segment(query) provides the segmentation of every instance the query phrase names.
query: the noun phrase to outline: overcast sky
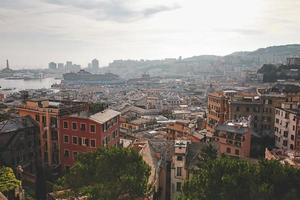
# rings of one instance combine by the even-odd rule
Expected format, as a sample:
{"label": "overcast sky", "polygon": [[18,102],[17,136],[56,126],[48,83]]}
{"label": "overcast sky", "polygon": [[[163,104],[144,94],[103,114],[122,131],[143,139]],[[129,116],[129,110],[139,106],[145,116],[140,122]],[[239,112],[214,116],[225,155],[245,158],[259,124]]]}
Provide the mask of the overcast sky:
{"label": "overcast sky", "polygon": [[168,57],[189,57],[195,55],[210,54],[223,55],[242,50],[253,50],[262,47],[285,44],[300,43],[300,0],[0,0],[0,67],[3,67],[8,57],[12,66],[19,67],[47,67],[49,61],[62,62],[70,60],[85,67],[90,60],[98,58],[102,67],[115,59],[158,59]]}

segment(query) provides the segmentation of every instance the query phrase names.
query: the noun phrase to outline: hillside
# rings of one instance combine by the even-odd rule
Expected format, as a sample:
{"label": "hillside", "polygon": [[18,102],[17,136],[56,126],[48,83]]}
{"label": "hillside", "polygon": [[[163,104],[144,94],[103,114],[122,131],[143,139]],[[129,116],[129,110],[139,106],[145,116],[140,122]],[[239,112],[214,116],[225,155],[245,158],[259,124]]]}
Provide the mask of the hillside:
{"label": "hillside", "polygon": [[226,56],[203,55],[182,59],[177,59],[151,60],[118,60],[111,63],[108,67],[102,68],[102,72],[109,72],[114,73],[124,78],[140,77],[142,74],[147,73],[153,76],[179,76],[177,75],[185,76],[198,75],[210,73],[218,74],[219,73],[223,73],[224,70],[229,71],[239,68],[256,69],[260,68],[264,64],[282,64],[286,62],[286,58],[296,56],[300,57],[300,44],[292,44],[290,45],[274,46],[265,48],[261,48],[253,51],[236,52]]}

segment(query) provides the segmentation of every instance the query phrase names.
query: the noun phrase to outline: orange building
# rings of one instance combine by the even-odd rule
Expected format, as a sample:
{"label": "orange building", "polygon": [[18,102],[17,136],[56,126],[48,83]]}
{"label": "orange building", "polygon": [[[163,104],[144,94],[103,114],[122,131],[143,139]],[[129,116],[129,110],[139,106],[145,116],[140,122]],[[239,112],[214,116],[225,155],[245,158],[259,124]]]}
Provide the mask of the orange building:
{"label": "orange building", "polygon": [[208,131],[209,132],[214,132],[214,128],[217,124],[224,123],[227,119],[228,121],[228,96],[226,96],[227,92],[229,94],[233,93],[232,94],[236,92],[234,91],[222,91],[218,92],[210,93],[208,96],[208,109],[207,124],[206,128]]}
{"label": "orange building", "polygon": [[229,122],[221,125],[217,125],[215,128],[214,135],[215,141],[217,142],[218,146],[218,152],[221,154],[225,154],[230,156],[243,157],[250,157],[251,139],[251,129],[249,125],[248,121],[242,121],[240,122]]}
{"label": "orange building", "polygon": [[191,129],[189,126],[189,121],[185,120],[176,120],[176,122],[171,123],[167,125],[167,130],[166,128],[168,135],[168,139],[173,140],[177,139],[178,138],[188,137],[191,133],[192,130]]}
{"label": "orange building", "polygon": [[59,137],[59,122],[61,117],[67,115],[85,110],[88,110],[88,106],[86,103],[69,101],[51,101],[47,99],[31,99],[33,100],[28,100],[25,104],[18,107],[18,111],[20,116],[29,116],[33,119],[39,123],[40,133],[41,154],[42,160],[44,165],[51,166],[58,166],[60,163],[60,158],[59,153],[60,149],[59,144],[60,144]]}

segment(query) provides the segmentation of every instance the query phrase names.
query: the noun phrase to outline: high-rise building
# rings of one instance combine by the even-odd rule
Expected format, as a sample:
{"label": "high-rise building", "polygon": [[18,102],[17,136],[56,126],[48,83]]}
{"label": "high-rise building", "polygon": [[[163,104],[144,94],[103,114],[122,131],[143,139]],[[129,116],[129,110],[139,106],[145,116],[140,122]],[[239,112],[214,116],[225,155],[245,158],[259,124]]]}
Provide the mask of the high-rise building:
{"label": "high-rise building", "polygon": [[76,73],[80,71],[81,70],[81,66],[76,64],[73,64],[71,71],[72,72]]}
{"label": "high-rise building", "polygon": [[59,63],[58,62],[57,67],[59,71],[64,71],[65,69],[64,63]]}
{"label": "high-rise building", "polygon": [[55,62],[51,62],[48,64],[48,68],[52,70],[56,70],[57,68],[57,64]]}
{"label": "high-rise building", "polygon": [[99,67],[99,61],[97,59],[93,59],[91,65],[92,63],[92,68],[94,69],[98,69]]}
{"label": "high-rise building", "polygon": [[72,61],[67,61],[65,67],[66,71],[69,72],[72,70],[73,66]]}

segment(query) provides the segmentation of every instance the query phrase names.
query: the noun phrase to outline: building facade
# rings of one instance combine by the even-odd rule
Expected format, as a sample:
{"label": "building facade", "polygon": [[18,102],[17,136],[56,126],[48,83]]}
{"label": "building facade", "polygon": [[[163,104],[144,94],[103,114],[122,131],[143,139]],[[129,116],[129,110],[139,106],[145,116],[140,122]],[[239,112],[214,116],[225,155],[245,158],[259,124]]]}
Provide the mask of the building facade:
{"label": "building facade", "polygon": [[275,115],[275,146],[279,148],[280,149],[288,151],[300,151],[300,107],[299,103],[283,103],[280,108],[276,108]]}
{"label": "building facade", "polygon": [[39,125],[40,132],[41,154],[43,164],[47,166],[58,166],[60,163],[60,158],[59,153],[60,149],[59,145],[60,143],[59,139],[60,131],[59,133],[60,128],[59,126],[61,117],[84,110],[88,110],[88,104],[80,102],[64,101],[51,101],[47,99],[31,99],[33,100],[28,100],[25,104],[18,107],[18,111],[20,116],[29,116],[36,121]]}
{"label": "building facade", "polygon": [[113,110],[108,109],[90,116],[87,112],[61,117],[59,128],[60,133],[59,137],[60,145],[60,152],[61,164],[63,168],[67,169],[73,165],[75,161],[78,154],[83,153],[94,151],[100,147],[104,147],[117,146],[119,143],[120,114],[120,113]]}
{"label": "building facade", "polygon": [[215,130],[214,135],[215,140],[218,146],[218,152],[221,154],[238,157],[250,157],[251,141],[251,136],[252,132],[249,124],[249,121],[245,120],[242,120],[238,122],[228,122],[221,125],[221,124],[216,126]]}

